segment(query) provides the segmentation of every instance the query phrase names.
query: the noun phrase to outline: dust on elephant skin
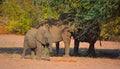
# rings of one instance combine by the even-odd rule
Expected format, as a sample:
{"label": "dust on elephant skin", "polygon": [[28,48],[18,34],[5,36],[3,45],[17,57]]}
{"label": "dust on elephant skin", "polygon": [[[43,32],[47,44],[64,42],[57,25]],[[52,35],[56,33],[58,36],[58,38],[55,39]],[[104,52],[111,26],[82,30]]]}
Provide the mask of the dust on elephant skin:
{"label": "dust on elephant skin", "polygon": [[65,45],[65,56],[69,56],[69,50],[71,35],[71,33],[70,33],[72,29],[73,28],[69,27],[70,26],[66,23],[63,24],[62,21],[61,21],[54,19],[46,19],[46,20],[39,24],[39,26],[40,28],[42,24],[43,25],[48,24],[49,26],[49,30],[52,37],[52,43],[57,43],[61,41],[63,41]]}
{"label": "dust on elephant skin", "polygon": [[[24,58],[25,57],[26,52],[29,47],[31,49],[31,53],[33,58],[34,58],[35,53],[36,54],[36,58],[41,58],[42,57],[42,55],[45,55],[44,52],[45,49],[46,51],[49,52],[49,49],[50,47],[49,47],[51,43],[50,43],[51,41],[50,39],[51,39],[51,36],[49,35],[49,32],[48,29],[45,26],[40,27],[39,29],[35,29],[35,28],[33,28],[31,29],[26,34],[24,39],[24,47],[23,47],[23,53],[22,53],[22,57]],[[46,54],[47,57],[49,55],[49,53]],[[37,49],[36,52],[35,52],[35,49]],[[46,49],[48,49],[48,51]]]}

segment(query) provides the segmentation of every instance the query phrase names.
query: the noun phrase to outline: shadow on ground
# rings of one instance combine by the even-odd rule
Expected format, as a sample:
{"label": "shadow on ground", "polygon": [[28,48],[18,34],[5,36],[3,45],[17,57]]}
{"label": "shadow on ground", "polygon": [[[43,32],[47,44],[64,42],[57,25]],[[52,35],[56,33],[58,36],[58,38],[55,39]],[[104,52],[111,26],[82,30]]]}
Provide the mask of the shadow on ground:
{"label": "shadow on ground", "polygon": [[[114,59],[120,57],[120,49],[96,49],[96,57],[100,57],[103,58],[101,57],[106,58],[110,58]],[[14,48],[0,48],[0,54],[17,54],[21,55],[23,50],[23,48],[16,48],[12,47]],[[81,57],[84,57],[88,49],[86,48],[80,48],[79,51],[80,54],[77,56]],[[63,56],[64,54],[64,48],[60,48],[59,52],[60,50],[59,54],[53,56],[57,56],[55,57],[59,56]],[[70,55],[73,56],[74,54],[73,55],[73,50],[71,47],[70,51]],[[27,54],[30,54],[30,48],[27,52]],[[53,49],[54,52],[57,52],[55,51],[57,50]]]}
{"label": "shadow on ground", "polygon": [[16,53],[17,54],[21,54],[23,50],[22,48],[16,48],[12,47],[14,48],[0,48],[0,54],[6,54],[4,53],[8,54],[12,54]]}

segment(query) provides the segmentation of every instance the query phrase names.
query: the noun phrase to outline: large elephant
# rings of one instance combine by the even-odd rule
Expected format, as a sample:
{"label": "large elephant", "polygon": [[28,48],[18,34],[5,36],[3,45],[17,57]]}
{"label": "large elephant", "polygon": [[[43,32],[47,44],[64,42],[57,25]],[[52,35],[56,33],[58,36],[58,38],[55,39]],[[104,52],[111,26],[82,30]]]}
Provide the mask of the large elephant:
{"label": "large elephant", "polygon": [[89,48],[86,55],[92,57],[93,57],[97,54],[95,54],[95,50],[94,45],[100,36],[100,30],[99,26],[95,24],[96,25],[91,26],[89,29],[88,28],[86,33],[83,29],[83,31],[79,30],[77,32],[73,32],[72,35],[74,38],[74,55],[78,55],[79,49],[79,43],[81,42],[85,42],[89,43]]}
{"label": "large elephant", "polygon": [[[88,42],[89,44],[89,48],[87,54],[89,56],[95,56],[95,50],[94,45],[95,43],[98,39],[100,35],[100,28],[98,24],[99,23],[94,24],[90,25],[92,26],[88,26],[90,27],[85,30],[79,29],[77,27],[77,31],[71,32],[71,33],[75,40],[74,41],[74,55],[77,55],[79,50],[79,42]],[[70,21],[74,22],[74,18],[75,16],[73,14],[69,13],[64,13],[60,15],[59,20],[63,21],[66,20],[68,22],[72,22]],[[57,51],[59,51],[59,43],[57,43],[56,46]]]}
{"label": "large elephant", "polygon": [[[24,40],[24,44],[22,56],[24,59],[26,52],[26,51],[29,47],[31,49],[33,57],[34,56],[35,52],[37,57],[37,58],[41,58],[44,54],[44,57],[49,57],[49,52],[51,41],[51,36],[48,29],[48,25],[44,25],[42,26],[38,29],[33,28],[28,31],[25,36]],[[45,50],[48,52],[44,53],[44,51]],[[36,53],[35,51],[36,48],[37,50],[37,51]]]}
{"label": "large elephant", "polygon": [[69,49],[71,37],[71,33],[70,33],[74,28],[69,26],[68,24],[62,23],[62,21],[60,21],[53,19],[46,19],[44,22],[40,23],[39,27],[42,25],[40,24],[44,25],[45,24],[49,24],[49,30],[52,37],[52,43],[60,43],[58,42],[63,41],[65,45],[65,55],[64,56],[68,57],[69,55]]}

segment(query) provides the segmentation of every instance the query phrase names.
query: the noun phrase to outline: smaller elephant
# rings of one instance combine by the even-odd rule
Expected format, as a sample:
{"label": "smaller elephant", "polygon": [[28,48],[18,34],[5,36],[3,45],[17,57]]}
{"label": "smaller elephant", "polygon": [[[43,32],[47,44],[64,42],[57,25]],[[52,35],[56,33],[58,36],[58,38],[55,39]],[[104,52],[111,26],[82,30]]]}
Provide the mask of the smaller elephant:
{"label": "smaller elephant", "polygon": [[[31,54],[33,59],[34,57],[35,53],[36,54],[37,58],[41,58],[43,56],[44,57],[48,57],[49,59],[49,51],[50,47],[49,47],[51,43],[50,42],[50,35],[48,36],[49,33],[47,27],[46,29],[46,25],[42,26],[38,29],[33,28],[28,31],[25,36],[24,41],[24,45],[23,49],[22,58],[24,58],[27,50],[29,47],[31,50]],[[36,52],[35,51],[35,49],[37,49]]]}
{"label": "smaller elephant", "polygon": [[[52,37],[49,31],[49,25],[47,24],[43,25],[42,25],[39,27],[35,37],[36,39],[37,52],[36,53],[37,59],[41,58],[45,56],[46,53],[47,57],[52,51]],[[44,50],[43,51],[43,49],[44,49]]]}
{"label": "smaller elephant", "polygon": [[27,50],[29,47],[31,50],[32,58],[34,56],[36,47],[36,43],[35,36],[38,30],[34,28],[33,28],[28,31],[27,32],[24,38],[24,45],[23,49],[22,58],[24,58]]}

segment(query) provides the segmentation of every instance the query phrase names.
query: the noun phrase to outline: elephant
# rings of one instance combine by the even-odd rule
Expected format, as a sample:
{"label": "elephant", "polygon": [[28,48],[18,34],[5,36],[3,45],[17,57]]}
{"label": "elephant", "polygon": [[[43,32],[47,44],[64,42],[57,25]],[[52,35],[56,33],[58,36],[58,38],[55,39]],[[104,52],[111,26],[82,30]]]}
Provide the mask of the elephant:
{"label": "elephant", "polygon": [[[49,30],[49,25],[47,24],[45,24],[43,25],[38,28],[38,32],[36,34],[35,39],[36,37],[37,51],[36,53],[37,59],[41,58],[42,55],[46,57],[47,54],[48,58],[51,52],[52,54],[52,38],[51,34]],[[44,49],[43,51],[41,50]],[[48,51],[48,52],[47,53],[47,51]],[[45,56],[45,54],[46,54],[46,55]]]}
{"label": "elephant", "polygon": [[[46,57],[47,58],[48,57],[49,59],[49,52],[51,41],[51,36],[48,30],[48,25],[44,25],[42,26],[38,29],[34,28],[30,29],[26,34],[24,40],[24,45],[23,49],[22,58],[24,58],[26,53],[26,51],[29,47],[30,48],[32,52],[31,53],[33,59],[36,52],[36,58],[38,59],[42,58],[43,54],[45,58]],[[37,49],[36,51],[35,53],[35,49]]]}
{"label": "elephant", "polygon": [[[78,55],[79,46],[79,42],[85,42],[89,43],[89,50],[88,48],[87,55],[89,56],[93,56],[94,58],[95,54],[95,50],[94,46],[95,42],[99,39],[100,35],[100,30],[101,32],[100,27],[97,22],[96,24],[92,24],[92,26],[89,26],[89,28],[85,30],[83,30],[78,28],[72,32],[71,33],[72,37],[73,35],[74,41],[74,55]],[[73,14],[69,13],[64,13],[60,15],[59,20],[63,21],[66,20],[68,22],[75,22],[73,18],[75,17]],[[59,50],[59,43],[56,43],[56,48],[58,52]],[[101,43],[100,44],[101,46]]]}
{"label": "elephant", "polygon": [[25,55],[28,48],[32,49],[31,50],[31,53],[32,57],[33,57],[35,53],[35,49],[37,48],[36,43],[35,36],[38,30],[34,28],[33,28],[29,30],[28,30],[24,38],[24,42],[23,49],[22,58],[25,58]]}
{"label": "elephant", "polygon": [[[74,39],[74,55],[78,55],[79,53],[78,54],[79,48],[79,43],[81,42],[85,42],[89,43],[89,46],[86,56],[95,57],[96,55],[94,45],[99,38],[100,36],[100,27],[99,26],[95,24],[96,25],[91,26],[87,31],[87,32],[79,30],[77,32],[73,32],[72,35]],[[94,32],[93,33],[93,31],[94,31]],[[101,43],[100,44],[101,46]]]}
{"label": "elephant", "polygon": [[[41,27],[41,25],[48,24],[49,24],[49,30],[52,37],[52,41],[51,39],[52,43],[59,43],[61,41],[63,41],[65,45],[65,55],[63,56],[68,57],[69,57],[69,49],[71,37],[71,33],[70,33],[74,28],[69,26],[67,23],[61,23],[63,22],[55,19],[46,19],[44,22],[40,23],[39,27]],[[59,46],[56,47],[59,48]],[[56,44],[56,45],[57,45],[58,44]],[[58,52],[58,51],[57,50],[57,52]]]}

